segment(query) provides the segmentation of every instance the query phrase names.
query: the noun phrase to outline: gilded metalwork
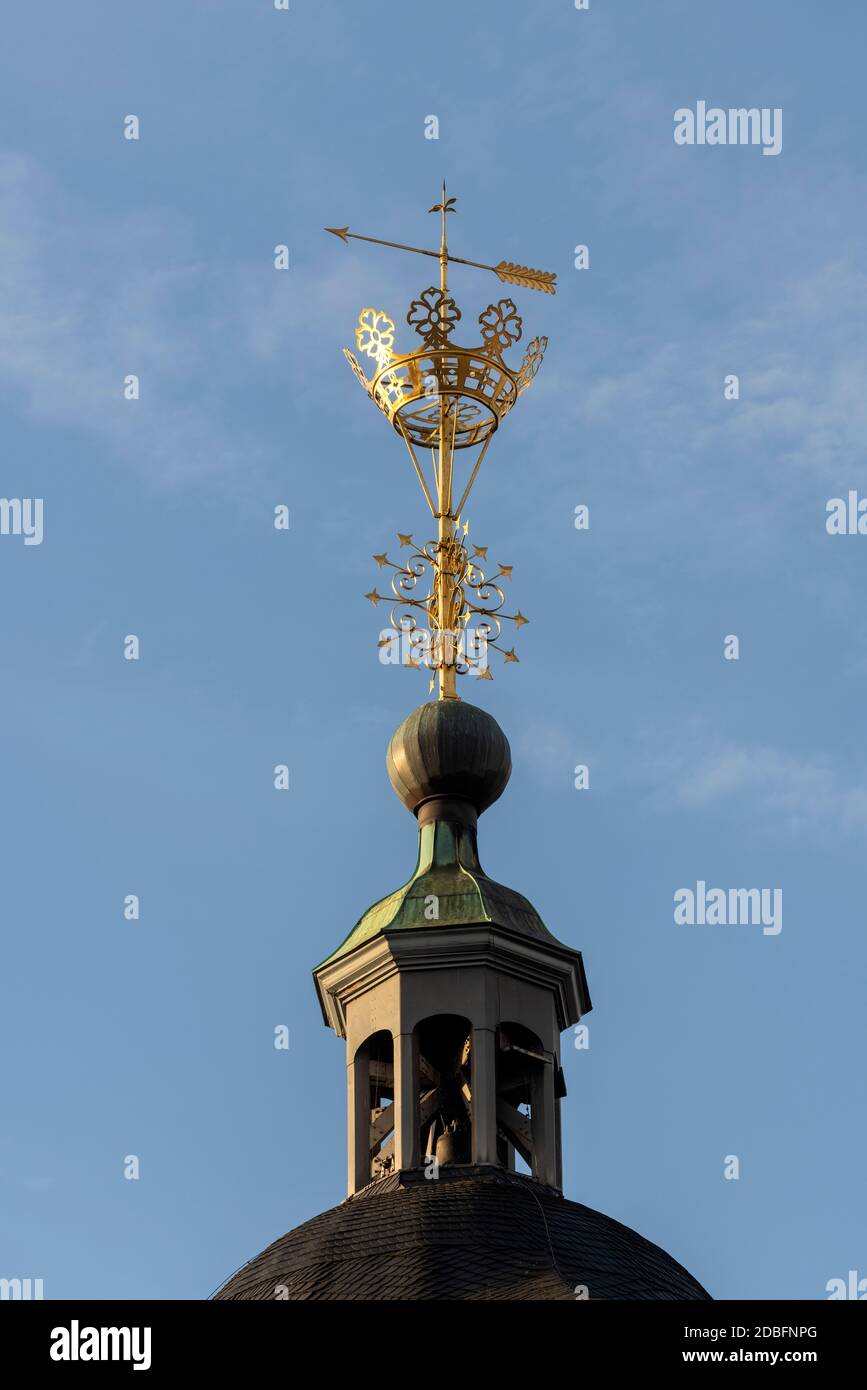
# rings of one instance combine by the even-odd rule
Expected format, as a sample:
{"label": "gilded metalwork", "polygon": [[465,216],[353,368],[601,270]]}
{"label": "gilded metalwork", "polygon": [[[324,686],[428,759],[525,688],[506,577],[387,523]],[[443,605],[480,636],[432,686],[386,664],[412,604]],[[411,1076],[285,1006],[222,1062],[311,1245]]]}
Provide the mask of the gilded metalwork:
{"label": "gilded metalwork", "polygon": [[422,292],[417,300],[413,301],[407,316],[407,322],[423,339],[426,346],[438,348],[443,346],[461,317],[461,312],[457,307],[454,300],[437,287],[430,287]]}
{"label": "gilded metalwork", "polygon": [[519,372],[517,383],[519,395],[523,393],[532,382],[539,370],[547,347],[548,341],[547,337],[536,337],[531,342],[528,347]]}
{"label": "gilded metalwork", "polygon": [[[519,660],[514,649],[498,646],[504,620],[519,628],[528,621],[519,611],[511,615],[502,612],[505,597],[499,580],[511,580],[511,566],[503,566],[488,579],[477,563],[487,555],[487,547],[475,547],[471,556],[465,542],[467,523],[459,535],[460,519],[494,432],[538,373],[548,338],[532,338],[519,367],[508,364],[504,356],[522,339],[523,321],[513,300],[506,297],[488,305],[478,319],[481,343],[466,348],[453,340],[463,316],[448,288],[448,264],[455,263],[493,272],[502,282],[554,294],[557,275],[506,261],[491,265],[454,256],[447,248],[447,217],[458,210],[443,186],[441,199],[429,210],[442,218],[438,251],[351,233],[348,227],[326,229],[345,242],[355,239],[435,258],[440,264],[440,282],[421,291],[406,314],[406,322],[422,339],[421,345],[406,352],[398,351],[395,320],[383,310],[367,307],[361,311],[356,332],[356,351],[374,364],[369,376],[349,348],[343,352],[360,384],[403,440],[438,530],[437,539],[417,548],[409,535],[399,535],[400,544],[411,552],[403,565],[394,565],[385,554],[374,557],[379,567],[393,568],[391,619],[394,636],[381,638],[380,646],[403,642],[402,664],[432,668],[441,699],[457,698],[456,675],[472,673],[491,680],[487,649],[499,651],[507,663]],[[376,605],[388,597],[374,590],[366,596]],[[425,473],[425,450],[430,450],[430,482]],[[466,450],[468,463],[458,465]],[[474,647],[466,639],[472,630]]]}
{"label": "gilded metalwork", "polygon": [[[505,622],[513,622],[517,630],[530,621],[518,610],[513,614],[502,612],[507,598],[499,580],[511,580],[513,566],[500,564],[495,575],[488,579],[477,560],[486,559],[488,547],[474,547],[471,554],[465,532],[442,540],[429,540],[421,546],[412,545],[410,536],[397,533],[402,549],[409,544],[412,553],[397,564],[385,553],[372,556],[380,569],[391,568],[391,604],[389,619],[392,632],[380,637],[378,646],[394,650],[396,663],[417,669],[424,666],[436,672],[444,662],[459,674],[473,674],[492,680],[488,664],[488,650],[498,651],[506,662],[518,662],[514,647],[507,650],[499,644]],[[389,601],[389,596],[374,589],[365,596],[375,605]]]}
{"label": "gilded metalwork", "polygon": [[490,304],[479,318],[483,341],[486,349],[500,357],[511,346],[519,341],[522,335],[522,319],[518,316],[516,304],[510,299],[504,299],[495,304]]}
{"label": "gilded metalwork", "polygon": [[374,359],[380,368],[386,366],[392,360],[395,330],[395,324],[384,312],[370,308],[364,308],[359,316],[358,327],[356,331],[356,341],[359,351]]}

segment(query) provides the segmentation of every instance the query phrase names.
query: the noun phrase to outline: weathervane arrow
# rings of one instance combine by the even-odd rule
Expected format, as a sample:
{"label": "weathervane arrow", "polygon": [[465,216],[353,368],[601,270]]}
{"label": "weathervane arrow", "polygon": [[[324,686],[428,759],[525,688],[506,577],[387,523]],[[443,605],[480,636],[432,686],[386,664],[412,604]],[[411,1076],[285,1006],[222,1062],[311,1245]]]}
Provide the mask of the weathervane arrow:
{"label": "weathervane arrow", "polygon": [[[446,251],[445,260],[495,273],[502,282],[513,284],[551,294],[556,292],[556,273],[544,271],[503,260],[496,265],[481,263],[456,256]],[[349,239],[355,239],[427,256],[439,260],[444,259],[441,251],[420,248],[351,232],[348,227],[324,229],[347,243]],[[441,210],[439,206],[431,211]],[[451,212],[455,208],[446,208]]]}

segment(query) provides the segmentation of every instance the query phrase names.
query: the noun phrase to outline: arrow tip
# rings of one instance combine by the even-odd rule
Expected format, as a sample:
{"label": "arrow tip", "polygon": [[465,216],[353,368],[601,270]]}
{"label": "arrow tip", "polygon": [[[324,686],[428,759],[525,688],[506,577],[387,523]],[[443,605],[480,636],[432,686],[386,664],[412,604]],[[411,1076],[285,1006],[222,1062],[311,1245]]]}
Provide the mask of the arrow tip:
{"label": "arrow tip", "polygon": [[348,237],[348,226],[341,228],[333,228],[327,227],[323,229],[339,238],[346,244]]}

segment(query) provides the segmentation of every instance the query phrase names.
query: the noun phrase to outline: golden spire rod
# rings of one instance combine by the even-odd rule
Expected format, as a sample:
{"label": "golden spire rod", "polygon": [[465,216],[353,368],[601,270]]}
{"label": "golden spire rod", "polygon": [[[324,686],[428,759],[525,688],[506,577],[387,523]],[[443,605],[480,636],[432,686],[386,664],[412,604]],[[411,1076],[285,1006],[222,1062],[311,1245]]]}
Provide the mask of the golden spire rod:
{"label": "golden spire rod", "polygon": [[[437,608],[440,631],[454,629],[455,591],[456,587],[455,566],[449,562],[454,544],[454,519],[451,511],[455,424],[454,415],[449,429],[447,396],[439,392],[439,410],[438,525]],[[443,179],[441,201],[429,210],[441,212],[440,285],[442,293],[440,304],[440,322],[445,328],[448,306],[448,283],[447,214],[454,211],[454,199],[446,199],[446,183]],[[439,699],[457,699],[456,668],[452,662],[441,662],[438,668]]]}
{"label": "golden spire rod", "polygon": [[[519,628],[528,622],[520,610],[506,614],[503,581],[511,581],[511,566],[501,564],[497,573],[487,578],[477,562],[487,563],[487,546],[474,546],[471,555],[466,540],[469,522],[461,522],[463,510],[496,428],[537,374],[548,338],[533,338],[519,367],[509,366],[503,353],[522,337],[522,320],[511,298],[488,305],[479,318],[482,344],[470,348],[454,345],[449,339],[462,314],[448,291],[449,261],[491,271],[502,281],[554,294],[556,275],[503,261],[494,266],[451,255],[447,242],[447,215],[457,210],[443,180],[440,201],[427,211],[441,214],[440,244],[435,250],[348,232],[348,227],[326,229],[346,243],[350,237],[439,260],[439,288],[427,287],[411,305],[406,320],[423,339],[423,346],[404,353],[395,351],[395,322],[382,309],[362,309],[356,332],[356,347],[377,365],[369,379],[351,351],[343,351],[363,389],[402,436],[437,528],[437,537],[417,546],[411,535],[399,535],[400,546],[412,548],[406,562],[395,566],[385,553],[374,557],[379,566],[393,569],[390,622],[395,638],[380,636],[380,648],[406,636],[412,650],[402,664],[433,667],[431,692],[438,680],[440,700],[458,699],[456,676],[470,672],[490,680],[486,649],[498,650],[507,663],[519,660],[515,651],[498,645],[504,620]],[[456,454],[471,448],[479,450],[456,506]],[[429,488],[414,448],[430,449],[433,479]],[[387,597],[374,590],[365,596],[376,606]]]}

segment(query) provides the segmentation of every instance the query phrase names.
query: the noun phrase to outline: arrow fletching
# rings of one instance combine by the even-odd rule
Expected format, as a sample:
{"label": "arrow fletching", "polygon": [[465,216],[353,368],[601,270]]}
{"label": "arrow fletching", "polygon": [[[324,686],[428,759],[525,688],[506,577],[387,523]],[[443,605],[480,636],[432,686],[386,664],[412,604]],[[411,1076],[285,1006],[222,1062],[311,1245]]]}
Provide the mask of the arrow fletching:
{"label": "arrow fletching", "polygon": [[551,294],[556,293],[556,273],[548,272],[505,261],[501,261],[498,265],[493,268],[498,277],[502,282],[513,284]]}

